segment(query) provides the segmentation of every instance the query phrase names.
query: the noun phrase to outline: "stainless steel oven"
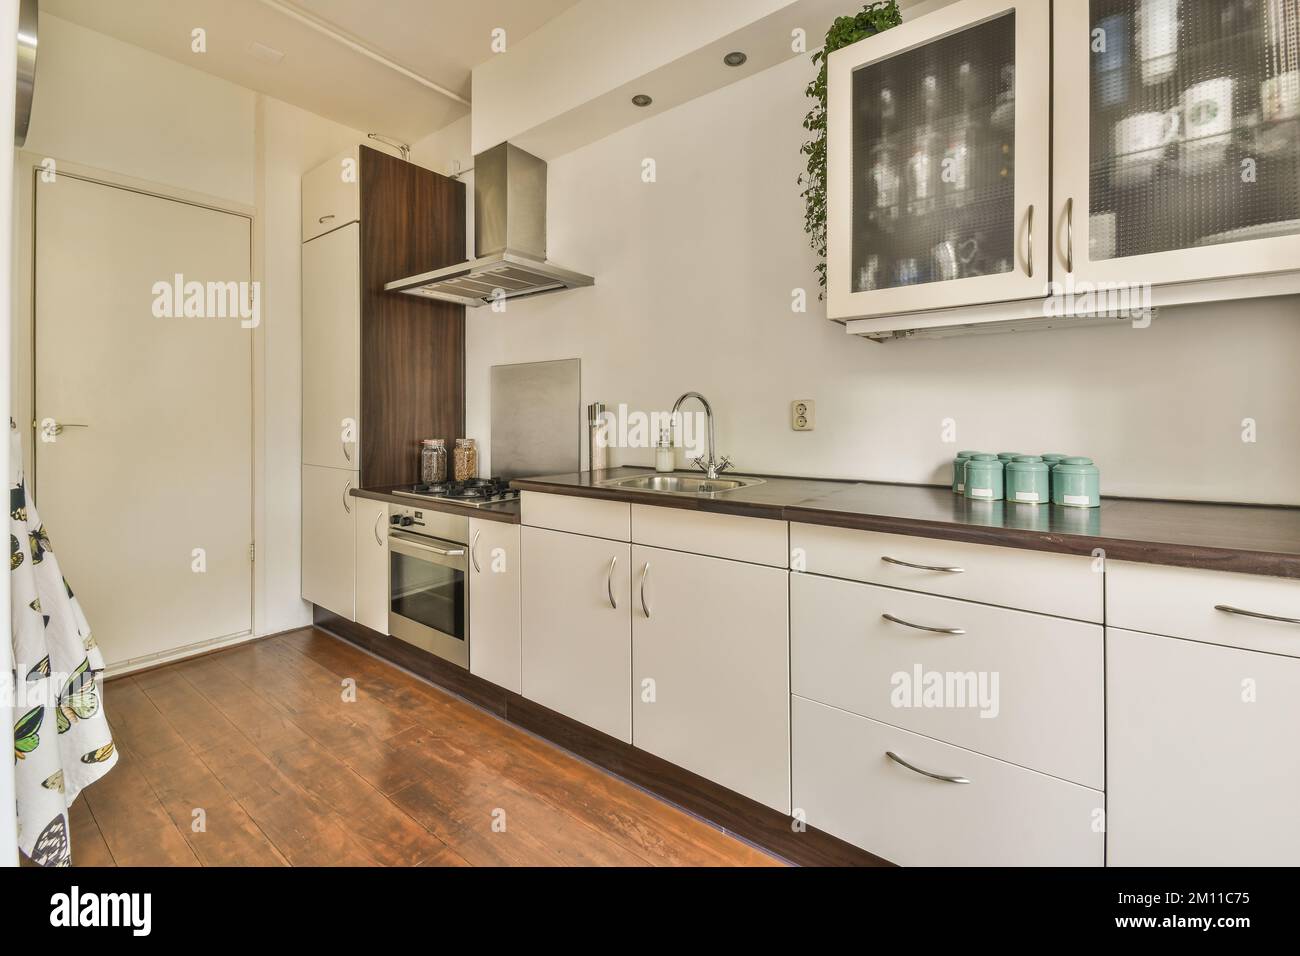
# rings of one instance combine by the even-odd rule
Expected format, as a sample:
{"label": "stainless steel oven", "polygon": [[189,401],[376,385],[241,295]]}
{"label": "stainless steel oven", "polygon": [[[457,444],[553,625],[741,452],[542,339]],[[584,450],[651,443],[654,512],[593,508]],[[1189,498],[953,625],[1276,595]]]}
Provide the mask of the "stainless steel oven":
{"label": "stainless steel oven", "polygon": [[392,636],[465,668],[469,665],[468,595],[468,521],[466,517],[418,508],[391,505],[389,538],[390,574],[389,630]]}

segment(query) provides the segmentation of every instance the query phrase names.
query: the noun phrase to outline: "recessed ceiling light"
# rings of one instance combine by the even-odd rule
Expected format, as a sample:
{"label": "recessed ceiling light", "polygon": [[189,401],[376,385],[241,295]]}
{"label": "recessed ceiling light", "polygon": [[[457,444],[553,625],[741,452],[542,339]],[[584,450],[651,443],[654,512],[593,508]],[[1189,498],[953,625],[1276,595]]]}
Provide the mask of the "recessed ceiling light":
{"label": "recessed ceiling light", "polygon": [[643,94],[637,94],[632,97],[632,103],[638,107],[647,107],[652,104],[653,100],[649,95]]}
{"label": "recessed ceiling light", "polygon": [[739,67],[747,62],[747,54],[740,51],[734,51],[725,55],[723,59],[724,64],[730,67]]}

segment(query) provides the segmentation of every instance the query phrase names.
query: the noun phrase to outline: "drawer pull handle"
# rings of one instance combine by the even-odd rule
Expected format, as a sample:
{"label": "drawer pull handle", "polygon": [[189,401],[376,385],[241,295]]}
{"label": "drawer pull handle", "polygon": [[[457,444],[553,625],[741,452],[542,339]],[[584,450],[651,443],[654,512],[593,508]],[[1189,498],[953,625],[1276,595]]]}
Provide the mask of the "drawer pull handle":
{"label": "drawer pull handle", "polygon": [[882,561],[898,566],[922,570],[947,573],[964,573],[965,569],[958,567],[930,566],[912,563],[886,556],[882,556]]}
{"label": "drawer pull handle", "polygon": [[967,632],[963,628],[937,627],[916,624],[902,619],[887,613],[882,613],[882,618],[893,623],[915,629],[927,632],[948,635],[963,635]]}
{"label": "drawer pull handle", "polygon": [[918,774],[940,781],[956,784],[970,784],[971,780],[965,777],[933,773],[913,765],[892,752],[886,751],[885,756],[896,763]]}
{"label": "drawer pull handle", "polygon": [[610,605],[612,609],[617,610],[618,607],[612,587],[612,579],[617,563],[617,556],[614,556],[610,563],[607,578],[607,594]]}
{"label": "drawer pull handle", "polygon": [[647,620],[651,618],[651,613],[646,600],[645,589],[646,581],[650,567],[650,562],[646,562],[641,575],[640,586],[640,601],[644,615]]}
{"label": "drawer pull handle", "polygon": [[1284,623],[1300,625],[1300,619],[1291,618],[1273,615],[1241,609],[1226,605],[1216,605],[1214,609],[1230,614]]}
{"label": "drawer pull handle", "polygon": [[329,214],[319,217],[318,222],[322,224],[335,219],[335,214]]}

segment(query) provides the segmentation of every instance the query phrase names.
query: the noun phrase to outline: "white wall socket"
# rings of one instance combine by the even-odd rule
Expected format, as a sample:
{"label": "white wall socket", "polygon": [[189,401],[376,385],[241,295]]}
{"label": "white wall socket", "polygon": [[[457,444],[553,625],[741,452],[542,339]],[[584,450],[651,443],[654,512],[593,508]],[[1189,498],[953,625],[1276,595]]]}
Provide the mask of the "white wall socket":
{"label": "white wall socket", "polygon": [[791,428],[796,431],[812,431],[815,427],[815,402],[811,400],[796,400],[791,403]]}

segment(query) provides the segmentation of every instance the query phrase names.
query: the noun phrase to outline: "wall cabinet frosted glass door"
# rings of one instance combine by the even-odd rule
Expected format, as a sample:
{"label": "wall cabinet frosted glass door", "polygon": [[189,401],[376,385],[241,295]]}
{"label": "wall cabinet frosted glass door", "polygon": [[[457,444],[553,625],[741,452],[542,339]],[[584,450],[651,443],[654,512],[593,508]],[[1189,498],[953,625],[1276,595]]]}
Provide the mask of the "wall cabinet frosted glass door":
{"label": "wall cabinet frosted glass door", "polygon": [[1077,280],[1157,284],[1295,270],[1300,258],[1300,0],[1077,0],[1055,3],[1055,180],[1053,225],[1055,274],[1073,273]]}
{"label": "wall cabinet frosted glass door", "polygon": [[1048,276],[1051,40],[1050,5],[1042,0],[962,0],[831,55],[828,76],[828,313],[831,319],[881,315],[1042,296]]}

